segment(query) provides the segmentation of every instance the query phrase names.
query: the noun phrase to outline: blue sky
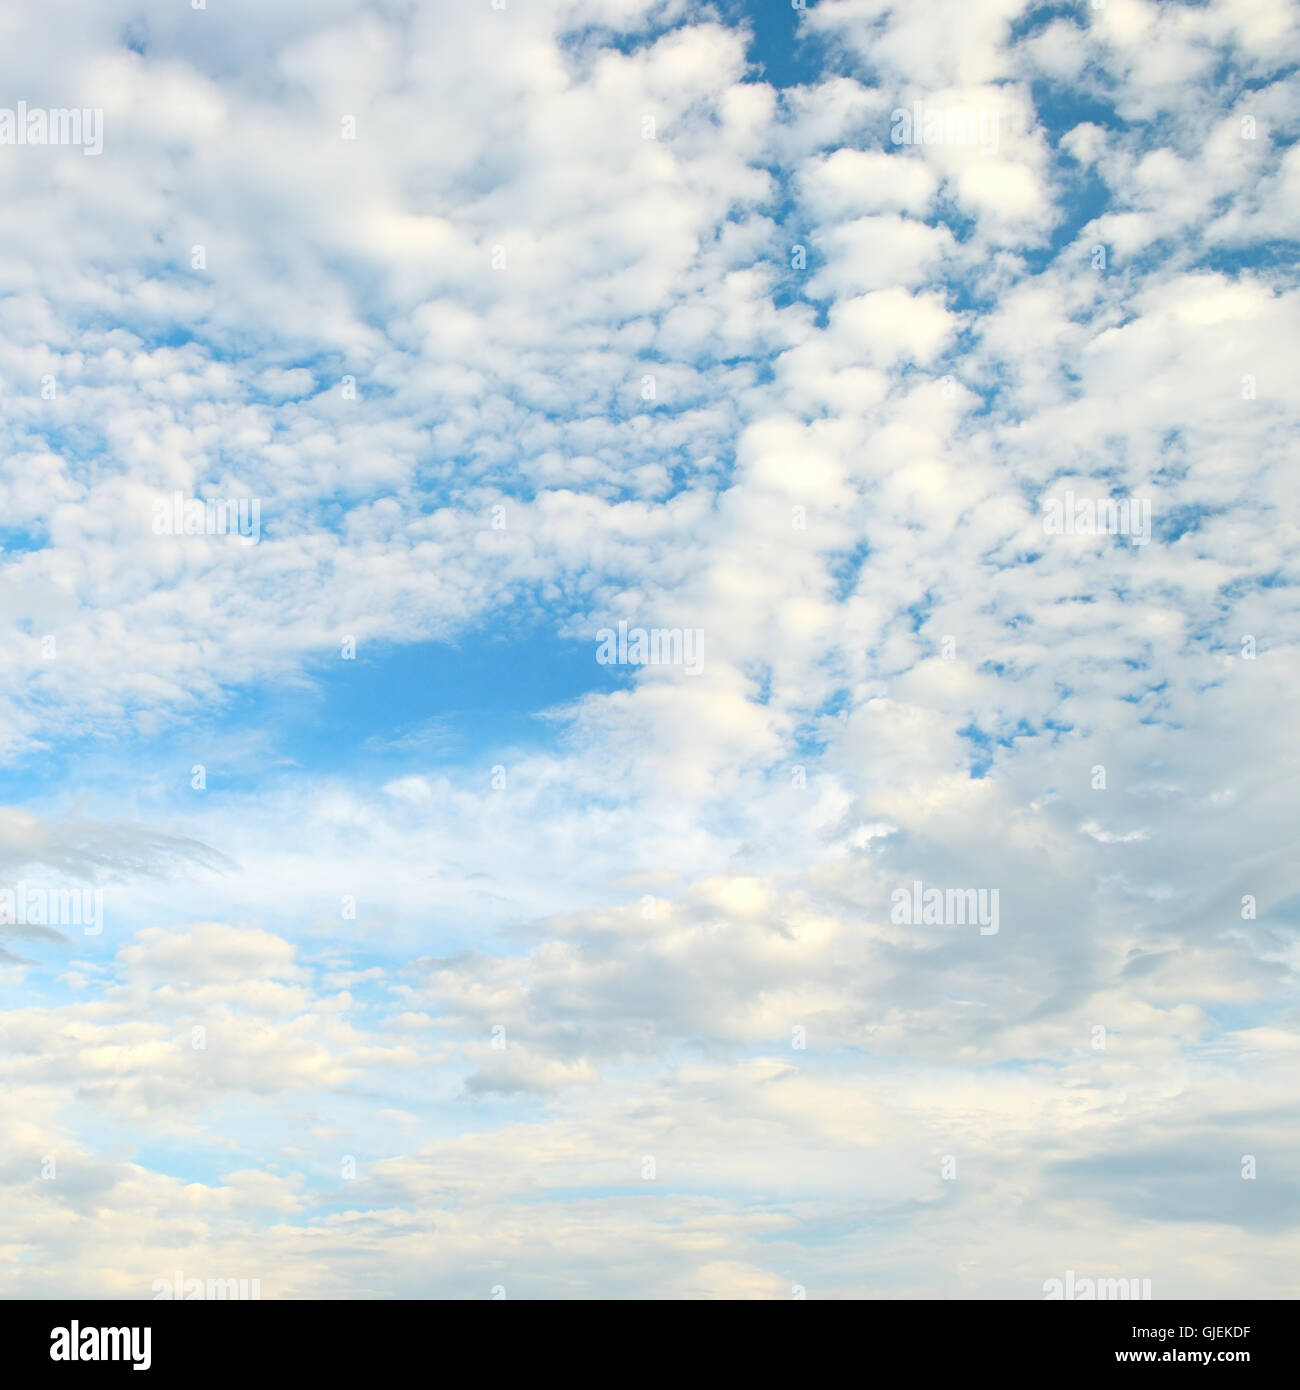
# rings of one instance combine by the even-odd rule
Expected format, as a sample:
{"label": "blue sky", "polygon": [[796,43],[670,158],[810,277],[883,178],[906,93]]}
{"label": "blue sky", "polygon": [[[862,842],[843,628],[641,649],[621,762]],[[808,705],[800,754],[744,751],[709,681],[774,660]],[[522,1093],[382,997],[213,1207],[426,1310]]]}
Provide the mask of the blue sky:
{"label": "blue sky", "polygon": [[[101,112],[104,148],[0,144],[0,630],[0,901],[25,904],[0,925],[0,1181],[11,1218],[0,1244],[0,1293],[148,1297],[159,1276],[260,1279],[264,1297],[823,1297],[1039,1297],[1053,1278],[1150,1277],[1157,1297],[1294,1296],[1297,1216],[1295,831],[1297,211],[1296,17],[1281,0],[1026,6],[1018,0],[811,0],[806,7],[644,0],[436,3],[402,14],[363,4],[54,4],[18,18],[0,59],[0,103]],[[256,505],[256,535],[159,530],[175,499]],[[940,919],[900,920],[891,906],[915,884],[940,890]],[[99,896],[93,927],[69,915],[73,891]]]}

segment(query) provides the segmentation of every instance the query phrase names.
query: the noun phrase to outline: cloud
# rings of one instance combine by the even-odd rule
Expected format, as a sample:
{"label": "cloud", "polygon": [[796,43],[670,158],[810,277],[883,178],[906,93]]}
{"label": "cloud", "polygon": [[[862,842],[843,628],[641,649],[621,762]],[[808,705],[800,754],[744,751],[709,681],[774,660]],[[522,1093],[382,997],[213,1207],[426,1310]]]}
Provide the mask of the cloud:
{"label": "cloud", "polygon": [[[0,75],[30,102],[103,109],[105,150],[15,147],[1,170],[0,379],[8,406],[0,471],[0,882],[105,892],[103,931],[57,920],[0,926],[0,1177],[7,1209],[0,1289],[33,1294],[149,1297],[158,1277],[259,1278],[265,1297],[641,1297],[1038,1297],[1052,1276],[1151,1277],[1158,1297],[1238,1297],[1295,1291],[1293,1067],[1296,583],[1291,386],[1300,370],[1291,233],[1298,169],[1287,79],[1298,37],[1281,0],[1166,6],[1132,0],[1051,16],[1013,0],[824,0],[796,14],[797,44],[777,54],[766,27],[650,0],[552,0],[506,8],[234,5],[231,25],[160,3],[77,16],[60,1],[13,24]],[[596,632],[618,624],[699,634],[699,667],[599,663]],[[259,537],[155,531],[158,501],[256,500]],[[997,926],[896,912],[924,889],[998,896]],[[1050,528],[1046,508],[1070,497],[1097,516],[1124,500],[1151,526]]]}

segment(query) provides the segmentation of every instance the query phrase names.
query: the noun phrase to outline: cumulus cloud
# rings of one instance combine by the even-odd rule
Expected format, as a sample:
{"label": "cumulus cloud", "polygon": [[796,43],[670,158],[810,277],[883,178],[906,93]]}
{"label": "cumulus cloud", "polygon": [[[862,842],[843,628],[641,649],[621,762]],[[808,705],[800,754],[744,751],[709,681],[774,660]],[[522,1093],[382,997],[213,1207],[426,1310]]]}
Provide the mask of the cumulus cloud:
{"label": "cumulus cloud", "polygon": [[[1300,174],[1288,82],[1300,37],[1282,0],[1180,6],[1122,0],[1064,15],[1009,0],[823,0],[799,13],[796,49],[776,54],[763,26],[656,0],[553,0],[510,8],[233,5],[226,20],[164,4],[55,4],[8,19],[0,86],[33,104],[102,108],[105,149],[15,147],[0,167],[0,383],[6,403],[0,478],[0,887],[56,895],[0,924],[1,1290],[141,1298],[172,1271],[260,1280],[264,1296],[789,1297],[1035,1297],[1067,1268],[1152,1279],[1159,1297],[1294,1293],[1297,1214],[1291,1105],[1300,915],[1293,854],[1297,622],[1293,388],[1300,364],[1291,234]],[[699,663],[602,664],[597,633],[623,626],[698,638]],[[58,914],[73,889],[104,893],[101,930]],[[212,506],[257,501],[258,533],[208,525]]]}

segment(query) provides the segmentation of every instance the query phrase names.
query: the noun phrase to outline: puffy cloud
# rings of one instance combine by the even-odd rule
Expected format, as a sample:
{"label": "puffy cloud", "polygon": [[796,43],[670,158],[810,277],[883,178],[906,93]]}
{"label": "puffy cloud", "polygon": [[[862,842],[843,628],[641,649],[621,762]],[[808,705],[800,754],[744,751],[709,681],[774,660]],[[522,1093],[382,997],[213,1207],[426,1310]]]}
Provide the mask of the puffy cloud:
{"label": "puffy cloud", "polygon": [[[1131,0],[1060,16],[1008,0],[823,0],[798,15],[798,53],[675,2],[574,0],[381,14],[353,4],[233,6],[228,24],[160,2],[81,15],[59,1],[8,19],[0,76],[32,104],[103,108],[105,149],[14,147],[0,170],[0,382],[7,404],[0,482],[0,756],[11,776],[0,818],[0,888],[104,892],[102,931],[46,913],[0,923],[0,1181],[7,1194],[0,1285],[12,1292],[148,1296],[159,1277],[259,1278],[264,1296],[663,1296],[1035,1296],[1066,1268],[1153,1280],[1159,1297],[1293,1292],[1297,1211],[1290,1097],[1300,913],[1292,870],[1296,547],[1290,390],[1300,368],[1289,236],[1298,177],[1287,78],[1298,36],[1281,0],[1166,6]],[[621,622],[699,636],[698,664],[602,665],[596,634]],[[175,533],[175,497],[258,502],[257,534]],[[912,913],[926,887],[976,898],[960,922]]]}

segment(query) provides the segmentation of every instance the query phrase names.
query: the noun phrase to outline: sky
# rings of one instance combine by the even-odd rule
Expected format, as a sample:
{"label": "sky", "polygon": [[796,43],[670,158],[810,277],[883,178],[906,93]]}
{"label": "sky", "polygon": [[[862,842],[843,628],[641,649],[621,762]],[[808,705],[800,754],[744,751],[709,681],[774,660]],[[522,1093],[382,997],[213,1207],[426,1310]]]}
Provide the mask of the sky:
{"label": "sky", "polygon": [[262,1298],[1038,1299],[1065,1277],[1150,1280],[1154,1298],[1300,1297],[1300,904],[1297,398],[1300,30],[1286,0],[685,3],[681,0],[51,1],[0,15],[0,1296],[156,1298],[160,1280],[254,1280]]}

